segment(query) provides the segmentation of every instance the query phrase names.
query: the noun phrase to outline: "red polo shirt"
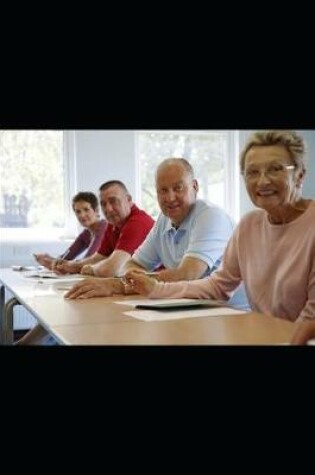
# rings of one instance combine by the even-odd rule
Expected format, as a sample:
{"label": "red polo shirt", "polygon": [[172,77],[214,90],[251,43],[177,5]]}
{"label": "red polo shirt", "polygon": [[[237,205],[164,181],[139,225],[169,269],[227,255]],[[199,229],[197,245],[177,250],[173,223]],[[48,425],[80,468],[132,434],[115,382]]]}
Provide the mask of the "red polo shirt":
{"label": "red polo shirt", "polygon": [[121,250],[127,252],[131,255],[142,243],[153,226],[154,222],[153,218],[144,211],[139,209],[134,203],[131,209],[131,213],[120,228],[114,227],[112,224],[108,223],[100,246],[97,252],[107,257],[111,255],[114,250]]}

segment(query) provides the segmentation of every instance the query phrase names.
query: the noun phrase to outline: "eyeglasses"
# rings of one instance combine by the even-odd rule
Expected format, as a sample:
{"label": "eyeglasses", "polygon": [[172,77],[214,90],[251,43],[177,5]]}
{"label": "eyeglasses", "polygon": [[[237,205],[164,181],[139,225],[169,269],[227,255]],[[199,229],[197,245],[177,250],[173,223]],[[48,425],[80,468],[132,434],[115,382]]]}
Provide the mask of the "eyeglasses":
{"label": "eyeglasses", "polygon": [[275,164],[271,164],[268,168],[264,169],[264,168],[260,169],[251,167],[243,171],[244,178],[249,181],[254,181],[259,179],[262,173],[263,172],[265,176],[271,179],[275,179],[279,178],[285,174],[287,170],[291,170],[296,168],[296,166],[294,165],[287,165],[279,163]]}

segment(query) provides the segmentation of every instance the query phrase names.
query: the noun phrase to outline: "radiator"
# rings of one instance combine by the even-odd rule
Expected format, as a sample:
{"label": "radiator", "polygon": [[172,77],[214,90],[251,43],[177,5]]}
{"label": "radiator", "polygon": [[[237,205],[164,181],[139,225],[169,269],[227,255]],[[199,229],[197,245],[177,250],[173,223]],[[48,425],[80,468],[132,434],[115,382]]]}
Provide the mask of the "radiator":
{"label": "radiator", "polygon": [[[13,311],[13,317],[14,315],[13,322],[13,326],[14,330],[21,330],[33,328],[37,321],[22,305],[15,305]],[[5,294],[5,301],[9,300],[13,296],[10,292],[6,290]]]}
{"label": "radiator", "polygon": [[18,305],[14,307],[14,330],[21,330],[33,328],[37,321],[22,305]]}

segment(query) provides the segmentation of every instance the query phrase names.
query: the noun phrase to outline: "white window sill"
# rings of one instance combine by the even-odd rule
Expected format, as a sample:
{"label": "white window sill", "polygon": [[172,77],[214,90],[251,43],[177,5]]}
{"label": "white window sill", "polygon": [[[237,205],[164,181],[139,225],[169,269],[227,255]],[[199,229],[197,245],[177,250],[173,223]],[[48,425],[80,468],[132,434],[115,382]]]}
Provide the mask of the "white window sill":
{"label": "white window sill", "polygon": [[5,243],[17,243],[30,242],[34,243],[43,242],[69,242],[75,239],[75,235],[68,235],[62,234],[60,230],[58,231],[44,230],[24,229],[2,228],[0,231],[0,242]]}

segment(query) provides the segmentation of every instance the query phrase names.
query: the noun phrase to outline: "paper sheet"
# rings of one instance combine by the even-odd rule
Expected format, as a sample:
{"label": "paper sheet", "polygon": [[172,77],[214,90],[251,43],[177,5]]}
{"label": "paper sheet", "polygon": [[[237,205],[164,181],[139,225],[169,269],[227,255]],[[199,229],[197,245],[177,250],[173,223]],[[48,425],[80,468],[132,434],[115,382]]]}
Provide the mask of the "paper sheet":
{"label": "paper sheet", "polygon": [[212,316],[233,315],[243,314],[247,312],[239,310],[229,308],[221,307],[216,308],[198,309],[195,310],[187,309],[188,310],[182,309],[179,311],[167,311],[141,310],[136,310],[128,311],[124,312],[124,314],[135,318],[140,320],[147,321],[164,321],[169,320],[191,318]]}
{"label": "paper sheet", "polygon": [[26,273],[25,272],[24,277],[32,279],[49,281],[50,282],[59,281],[64,283],[65,282],[73,282],[81,280],[87,277],[81,274],[67,274],[65,275],[61,274],[57,274],[51,271],[39,271],[41,272],[36,271],[38,272],[34,272]]}

